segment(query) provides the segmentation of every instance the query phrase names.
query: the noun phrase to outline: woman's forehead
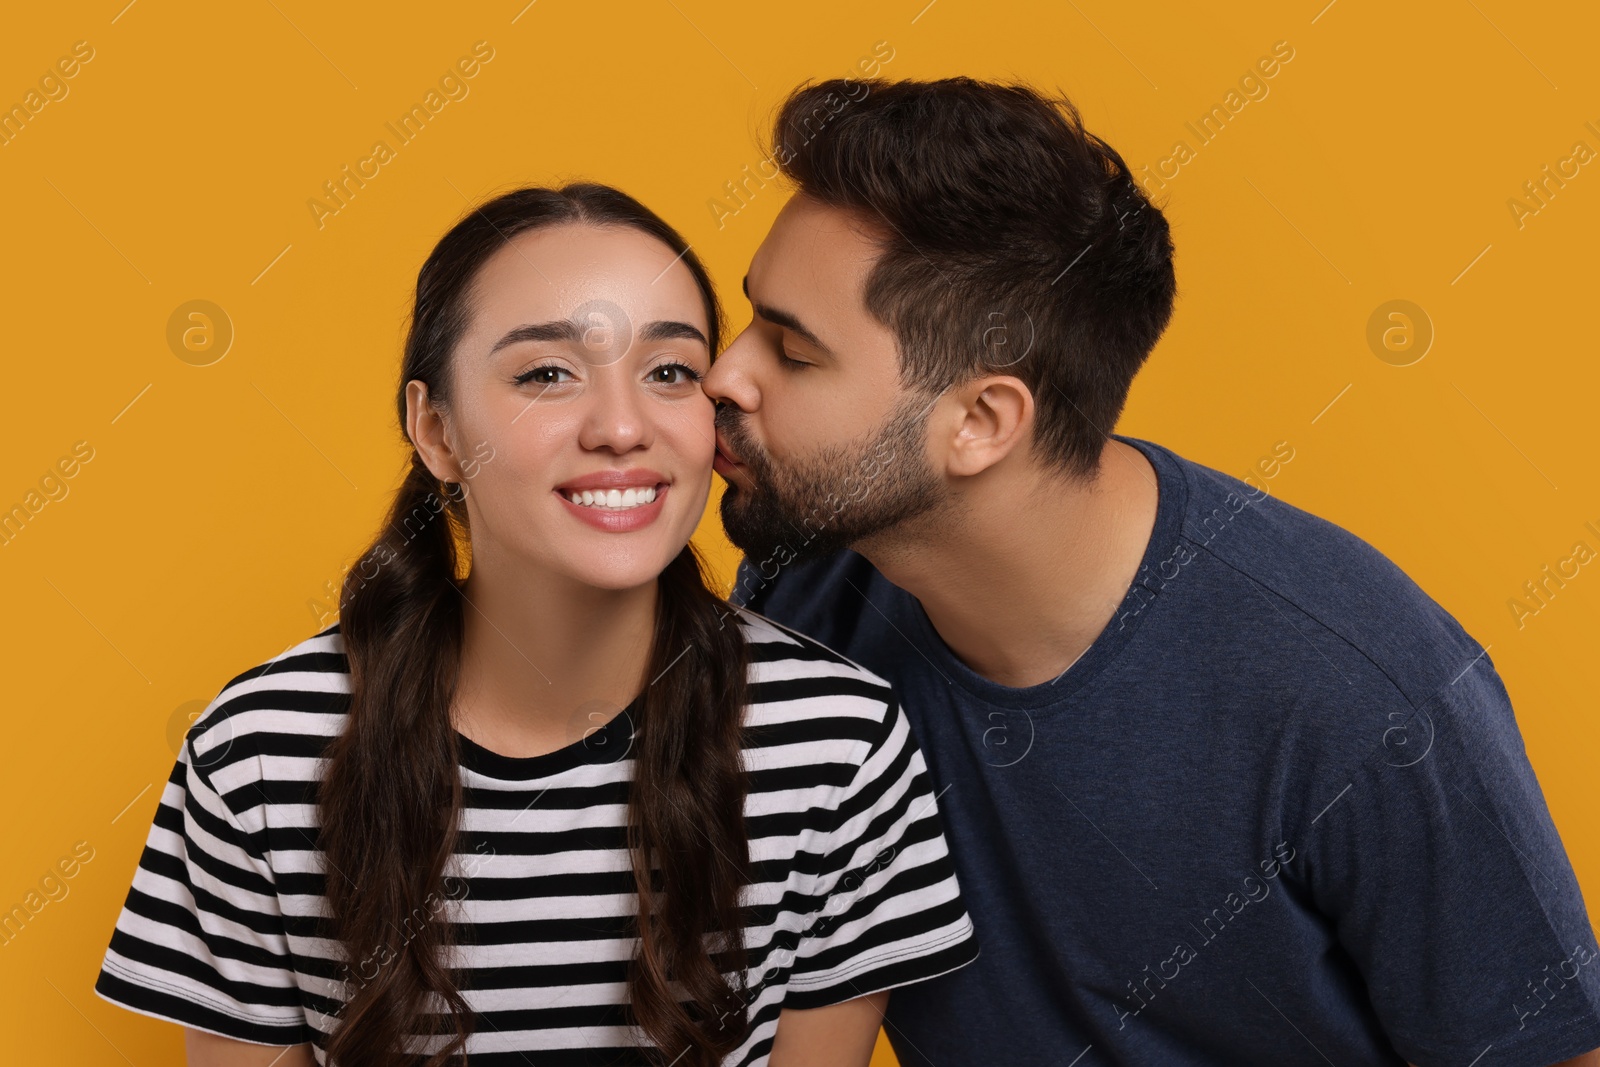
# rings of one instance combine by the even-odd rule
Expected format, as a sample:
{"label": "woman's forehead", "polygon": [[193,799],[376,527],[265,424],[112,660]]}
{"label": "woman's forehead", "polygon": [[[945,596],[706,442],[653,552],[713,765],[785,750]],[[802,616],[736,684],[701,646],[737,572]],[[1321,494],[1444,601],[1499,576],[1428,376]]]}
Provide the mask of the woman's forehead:
{"label": "woman's forehead", "polygon": [[698,285],[679,254],[658,239],[630,226],[561,223],[518,234],[486,262],[474,284],[478,314],[500,321],[537,319],[541,321],[571,320],[596,303],[618,308],[637,323],[673,318],[706,327],[706,313]]}

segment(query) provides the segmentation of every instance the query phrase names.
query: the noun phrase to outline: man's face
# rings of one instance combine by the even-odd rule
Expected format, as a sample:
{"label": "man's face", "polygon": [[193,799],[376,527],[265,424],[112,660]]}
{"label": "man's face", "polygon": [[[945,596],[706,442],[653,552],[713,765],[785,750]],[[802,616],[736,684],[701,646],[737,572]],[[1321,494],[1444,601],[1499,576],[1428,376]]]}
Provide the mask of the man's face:
{"label": "man's face", "polygon": [[758,565],[833,552],[929,511],[943,500],[945,485],[926,460],[925,419],[934,395],[901,389],[895,335],[866,311],[864,289],[878,252],[875,236],[857,217],[798,195],[785,206],[751,262],[745,285],[754,319],[715,362],[702,387],[718,402],[716,470],[729,482],[720,509],[729,539]]}

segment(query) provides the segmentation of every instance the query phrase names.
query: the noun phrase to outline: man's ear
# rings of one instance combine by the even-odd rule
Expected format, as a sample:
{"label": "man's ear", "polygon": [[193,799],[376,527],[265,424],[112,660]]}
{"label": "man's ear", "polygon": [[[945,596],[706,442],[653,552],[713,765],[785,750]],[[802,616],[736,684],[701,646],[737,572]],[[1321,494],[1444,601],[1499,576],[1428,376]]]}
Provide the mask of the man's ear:
{"label": "man's ear", "polygon": [[461,482],[465,480],[462,475],[458,453],[450,439],[449,425],[443,414],[430,400],[427,385],[422,381],[414,379],[406,382],[406,423],[407,433],[430,472],[443,482]]}
{"label": "man's ear", "polygon": [[1016,450],[1028,448],[1034,417],[1034,403],[1030,389],[1018,378],[1011,376],[989,376],[978,378],[950,390],[941,403],[949,418],[938,420],[951,430],[942,444],[945,471],[954,476],[972,476],[989,469]]}

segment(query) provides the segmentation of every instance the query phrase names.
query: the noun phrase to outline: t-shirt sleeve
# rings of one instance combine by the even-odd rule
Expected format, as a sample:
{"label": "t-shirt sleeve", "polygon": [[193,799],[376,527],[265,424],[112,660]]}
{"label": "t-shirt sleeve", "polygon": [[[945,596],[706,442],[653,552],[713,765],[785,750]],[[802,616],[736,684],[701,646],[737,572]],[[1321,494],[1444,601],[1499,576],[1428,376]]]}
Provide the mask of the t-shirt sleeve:
{"label": "t-shirt sleeve", "polygon": [[1386,714],[1364,758],[1337,781],[1325,785],[1331,801],[1306,830],[1307,878],[1319,910],[1333,918],[1339,939],[1353,957],[1378,1017],[1397,1052],[1419,1067],[1492,1062],[1499,1067],[1543,1067],[1600,1046],[1600,954],[1582,895],[1524,749],[1505,686],[1485,655],[1427,702]]}
{"label": "t-shirt sleeve", "polygon": [[[209,747],[202,738],[201,719],[185,743],[164,790],[94,989],[102,998],[137,1012],[242,1041],[287,1046],[311,1040],[293,970],[274,878],[260,842],[261,829],[252,834],[212,781],[239,781],[257,761],[252,757],[228,759],[228,743],[212,734]],[[252,791],[246,782],[235,788],[247,795]]]}
{"label": "t-shirt sleeve", "polygon": [[816,1008],[922,980],[962,967],[977,957],[978,947],[945,842],[929,775],[897,699],[890,698],[882,731],[839,802],[837,827],[829,836],[825,864],[831,883],[798,944],[784,1003],[787,1008]]}

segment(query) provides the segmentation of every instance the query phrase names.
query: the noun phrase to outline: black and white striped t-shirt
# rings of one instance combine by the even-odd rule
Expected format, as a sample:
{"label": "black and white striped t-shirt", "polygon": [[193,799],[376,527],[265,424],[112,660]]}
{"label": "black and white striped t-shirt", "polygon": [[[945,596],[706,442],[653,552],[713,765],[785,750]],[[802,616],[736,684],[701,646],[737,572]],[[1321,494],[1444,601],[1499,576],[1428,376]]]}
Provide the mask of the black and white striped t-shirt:
{"label": "black and white striped t-shirt", "polygon": [[[328,932],[315,798],[324,747],[341,730],[348,706],[348,667],[337,623],[228,683],[194,725],[165,789],[96,985],[99,995],[133,1010],[237,1039],[266,1044],[313,1043],[318,1064],[342,1005],[343,982],[351,973],[368,978],[382,961],[347,962]],[[978,951],[950,863],[925,767],[891,687],[879,677],[803,636],[741,608],[752,659],[743,756],[750,784],[745,808],[752,872],[745,896],[749,1038],[725,1063],[765,1065],[781,1008],[819,1007],[940,974],[969,963]],[[642,1063],[641,1033],[627,1025],[625,984],[637,902],[624,838],[633,705],[586,737],[548,755],[503,757],[458,734],[463,792],[460,835],[438,915],[463,931],[448,960],[474,1017],[468,1052],[473,1065]]]}

